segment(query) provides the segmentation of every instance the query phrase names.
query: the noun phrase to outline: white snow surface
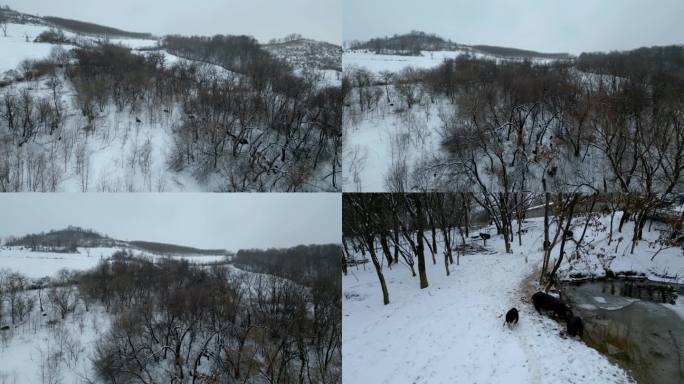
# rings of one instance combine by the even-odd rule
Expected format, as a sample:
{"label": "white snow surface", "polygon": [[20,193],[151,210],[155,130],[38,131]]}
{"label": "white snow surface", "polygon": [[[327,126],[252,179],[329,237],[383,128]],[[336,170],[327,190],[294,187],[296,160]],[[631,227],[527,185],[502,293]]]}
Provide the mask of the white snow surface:
{"label": "white snow surface", "polygon": [[[33,39],[42,32],[49,29],[47,26],[12,24],[8,24],[7,31],[7,38],[0,33],[0,75],[6,71],[16,69],[23,60],[30,59],[34,60],[46,58],[55,45],[44,43],[33,43]],[[27,34],[29,37],[29,42],[25,42]]]}
{"label": "white snow surface", "polygon": [[[33,42],[36,37],[42,32],[50,29],[50,27],[42,25],[20,24],[15,24],[9,23],[7,29],[7,38],[0,34],[0,74],[10,70],[16,69],[22,61],[27,59],[34,60],[42,59],[46,58],[55,44]],[[157,43],[156,40],[144,39],[115,38],[109,39],[109,43],[126,46],[135,49],[155,47]],[[64,31],[65,36],[70,39],[96,41],[101,40],[97,37],[87,36],[76,34],[72,32]],[[65,45],[64,48],[71,48],[74,46]]]}
{"label": "white snow surface", "polygon": [[[578,339],[565,336],[564,326],[536,312],[522,290],[521,282],[531,274],[540,263],[542,241],[541,224],[538,220],[531,223],[534,228],[523,236],[523,247],[514,247],[514,254],[506,254],[500,236],[487,243],[494,253],[462,256],[459,266],[451,265],[451,276],[447,277],[440,256],[434,266],[426,247],[428,288],[420,290],[418,281],[403,264],[384,269],[391,304],[383,306],[380,287],[372,264],[351,269],[348,276],[343,276],[343,356],[344,366],[343,383],[608,383],[624,383],[633,382],[627,373]],[[520,315],[519,323],[510,329],[504,325],[503,315],[512,307],[516,307]]]}
{"label": "white snow surface", "polygon": [[365,68],[376,74],[382,71],[398,72],[408,67],[412,67],[416,69],[427,69],[435,67],[441,64],[445,59],[457,57],[468,53],[464,51],[448,51],[422,52],[422,56],[412,56],[392,55],[376,54],[372,52],[363,50],[345,50],[342,56],[343,69],[346,70],[353,67]]}

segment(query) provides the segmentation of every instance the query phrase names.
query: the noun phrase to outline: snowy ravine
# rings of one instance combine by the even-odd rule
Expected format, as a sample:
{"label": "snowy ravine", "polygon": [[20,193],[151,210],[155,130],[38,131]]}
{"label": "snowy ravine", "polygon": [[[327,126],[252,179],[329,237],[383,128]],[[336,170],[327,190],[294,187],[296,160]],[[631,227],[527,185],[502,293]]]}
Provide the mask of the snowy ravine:
{"label": "snowy ravine", "polygon": [[[429,287],[421,291],[417,277],[412,279],[410,270],[402,264],[383,268],[389,291],[390,304],[384,307],[377,276],[370,262],[366,267],[351,268],[348,275],[343,277],[343,383],[633,383],[628,373],[578,339],[565,336],[565,325],[537,314],[529,300],[525,280],[533,274],[541,263],[542,247],[541,223],[536,219],[529,224],[535,228],[523,236],[523,247],[514,247],[514,254],[505,254],[503,240],[495,236],[486,244],[492,253],[461,256],[459,265],[451,265],[451,277],[445,274],[441,249],[435,265],[426,248],[426,258]],[[504,325],[503,316],[513,306],[520,311],[520,322],[511,329]]]}

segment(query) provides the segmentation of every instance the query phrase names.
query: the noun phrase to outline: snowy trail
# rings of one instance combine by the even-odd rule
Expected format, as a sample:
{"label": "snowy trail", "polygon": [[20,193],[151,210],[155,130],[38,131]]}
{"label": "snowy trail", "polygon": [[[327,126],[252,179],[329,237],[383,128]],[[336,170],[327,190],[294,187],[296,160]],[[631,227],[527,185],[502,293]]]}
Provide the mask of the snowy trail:
{"label": "snowy trail", "polygon": [[[453,265],[451,277],[446,276],[442,262],[433,265],[429,255],[427,270],[430,286],[422,291],[418,287],[418,278],[410,278],[410,271],[401,265],[385,271],[391,303],[383,307],[376,275],[370,265],[364,270],[352,270],[349,276],[343,278],[343,383],[556,383],[630,383],[627,373],[578,340],[563,337],[564,326],[535,312],[531,304],[521,301],[521,282],[532,273],[541,260],[539,231],[531,231],[524,244],[530,244],[528,249],[515,248],[515,254],[473,255],[461,257],[461,266]],[[520,312],[520,323],[511,329],[504,325],[503,313],[515,306]],[[500,251],[504,246],[495,241],[493,247]]]}

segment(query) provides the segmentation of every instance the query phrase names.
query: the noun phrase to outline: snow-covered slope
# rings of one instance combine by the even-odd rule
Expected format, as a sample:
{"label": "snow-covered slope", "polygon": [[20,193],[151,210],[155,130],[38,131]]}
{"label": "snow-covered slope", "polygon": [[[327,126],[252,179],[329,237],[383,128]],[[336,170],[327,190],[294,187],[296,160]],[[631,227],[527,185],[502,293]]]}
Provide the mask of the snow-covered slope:
{"label": "snow-covered slope", "polygon": [[[40,33],[49,29],[47,26],[32,25],[8,24],[7,31],[7,37],[3,37],[0,33],[0,80],[5,72],[16,69],[22,61],[42,59],[48,56],[51,50],[56,45],[45,43],[33,43],[33,41]],[[27,35],[29,40],[27,43]]]}
{"label": "snow-covered slope", "polygon": [[[617,212],[613,220],[613,234],[611,240],[609,236],[610,228],[610,215],[602,215],[590,223],[583,243],[587,245],[580,251],[569,254],[569,262],[562,265],[559,271],[561,277],[568,280],[606,277],[607,270],[616,275],[633,275],[655,281],[659,281],[684,284],[684,250],[679,246],[661,241],[667,238],[668,234],[664,225],[657,222],[648,223],[643,231],[643,239],[636,244],[632,253],[632,238],[634,227],[634,221],[625,222],[621,232],[617,231],[623,212]],[[575,233],[579,232],[575,237],[579,239],[585,220],[578,220],[576,224]],[[570,248],[575,247],[570,242]]]}
{"label": "snow-covered slope", "polygon": [[303,68],[325,70],[341,70],[341,64],[342,48],[333,44],[307,39],[300,39],[292,41],[263,45],[263,48],[276,57],[287,62],[296,68]]}

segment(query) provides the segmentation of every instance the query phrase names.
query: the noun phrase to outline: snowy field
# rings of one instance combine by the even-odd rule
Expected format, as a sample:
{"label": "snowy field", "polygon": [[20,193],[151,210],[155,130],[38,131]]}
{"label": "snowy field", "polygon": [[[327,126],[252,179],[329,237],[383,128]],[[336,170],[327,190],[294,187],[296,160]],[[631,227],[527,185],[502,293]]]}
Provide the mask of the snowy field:
{"label": "snowy field", "polygon": [[[43,59],[48,56],[52,48],[58,45],[46,43],[34,43],[33,40],[41,33],[50,29],[49,27],[40,25],[20,24],[8,24],[7,31],[7,38],[0,34],[0,74],[10,70],[16,69],[22,61],[27,59],[34,60]],[[133,39],[117,38],[108,40],[110,43],[122,45],[135,49],[153,47],[157,45],[156,40],[142,39]],[[85,37],[71,32],[65,31],[65,36],[70,39],[98,40],[94,37]],[[63,46],[67,48],[71,48],[71,46]]]}
{"label": "snowy field", "polygon": [[416,69],[427,69],[435,67],[441,64],[445,58],[455,58],[467,53],[464,51],[443,51],[429,52],[425,51],[419,56],[384,55],[362,50],[345,50],[342,57],[343,67],[344,71],[354,67],[367,69],[376,74],[382,71],[399,72],[408,67],[412,67]]}
{"label": "snowy field", "polygon": [[[512,254],[506,254],[503,240],[497,235],[487,242],[488,253],[461,256],[459,265],[451,265],[451,277],[445,274],[442,249],[437,252],[437,263],[433,265],[429,250],[425,250],[429,288],[420,290],[418,277],[412,278],[410,270],[403,264],[382,267],[389,293],[390,305],[383,306],[378,278],[372,264],[350,268],[348,276],[343,276],[343,339],[344,383],[632,383],[628,373],[578,339],[567,336],[564,324],[536,313],[529,299],[530,292],[534,292],[542,257],[543,229],[542,218],[526,221],[527,234],[523,234],[521,247],[515,240]],[[651,244],[658,235],[657,230],[645,233],[633,256],[620,247],[612,253],[603,248],[607,243],[604,227],[610,216],[602,216],[599,224],[590,226],[584,241],[598,253],[609,252],[603,264],[618,272],[622,268],[642,273],[655,280],[666,280],[658,277],[665,268],[669,274],[684,274],[684,257],[680,248],[663,250],[650,262],[654,251]],[[566,277],[591,263],[587,260],[571,257],[572,263],[564,262],[560,275]],[[520,312],[520,323],[511,329],[505,326],[503,316],[513,306]],[[620,217],[617,213],[614,237],[629,236],[631,229],[626,223],[621,236],[616,230]],[[663,305],[682,315],[682,300],[675,305]],[[574,220],[575,233],[581,233],[583,217]],[[574,247],[571,242],[566,249],[569,255]],[[557,245],[551,263],[558,257]],[[598,276],[600,271],[595,265],[592,271]]]}
{"label": "snowy field", "polygon": [[[30,278],[41,278],[47,276],[55,276],[61,269],[76,270],[86,270],[94,267],[102,260],[106,260],[121,249],[118,248],[79,248],[78,253],[33,252],[16,247],[0,247],[0,270],[5,269],[21,273]],[[172,257],[200,264],[225,261],[225,256],[182,255]],[[154,258],[162,258],[163,256],[133,250],[133,255]]]}
{"label": "snowy field", "polygon": [[[409,67],[416,69],[430,69],[438,66],[446,59],[452,59],[467,54],[474,58],[483,59],[490,59],[498,62],[503,60],[510,61],[520,61],[512,58],[504,59],[478,52],[470,52],[466,50],[442,51],[422,51],[420,56],[412,56],[381,54],[375,54],[374,52],[366,50],[345,50],[342,56],[343,70],[347,70],[355,67],[360,68],[364,68],[377,75],[380,71],[398,72]],[[550,59],[538,59],[536,58],[531,61],[537,63],[547,63],[551,61]]]}
{"label": "snowy field", "polygon": [[[42,32],[49,29],[49,27],[32,25],[8,24],[7,33],[7,38],[0,34],[0,75],[6,71],[16,69],[23,60],[29,59],[33,60],[46,58],[55,45],[44,43],[33,43],[33,40]],[[25,41],[28,34],[30,42]]]}

